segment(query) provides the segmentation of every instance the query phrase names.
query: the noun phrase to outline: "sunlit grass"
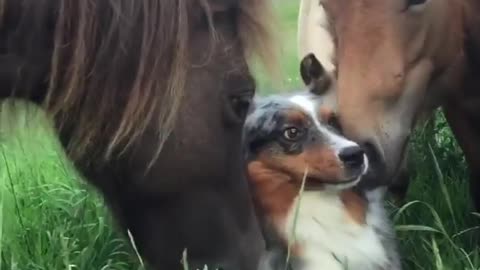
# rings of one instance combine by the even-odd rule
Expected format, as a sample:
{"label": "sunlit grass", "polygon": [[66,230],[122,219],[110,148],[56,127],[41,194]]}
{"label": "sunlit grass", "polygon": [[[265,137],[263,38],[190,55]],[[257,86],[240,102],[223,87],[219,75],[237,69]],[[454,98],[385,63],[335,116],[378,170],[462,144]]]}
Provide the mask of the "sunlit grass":
{"label": "sunlit grass", "polygon": [[[40,111],[31,108],[16,117],[7,117],[4,113],[1,131],[4,135],[0,149],[0,185],[2,222],[1,263],[3,269],[132,269],[137,260],[131,254],[130,246],[114,228],[105,207],[96,192],[84,184],[72,169],[70,164],[64,159],[57,142],[53,137]],[[25,112],[31,120],[26,129]]]}

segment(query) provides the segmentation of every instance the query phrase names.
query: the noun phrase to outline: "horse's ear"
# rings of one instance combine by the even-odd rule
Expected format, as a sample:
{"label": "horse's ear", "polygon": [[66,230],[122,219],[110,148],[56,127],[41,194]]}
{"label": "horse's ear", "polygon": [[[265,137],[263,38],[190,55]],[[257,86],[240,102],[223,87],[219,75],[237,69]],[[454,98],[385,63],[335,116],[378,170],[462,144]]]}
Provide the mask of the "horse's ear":
{"label": "horse's ear", "polygon": [[304,83],[308,86],[311,92],[315,94],[322,94],[327,91],[330,84],[330,80],[322,64],[318,60],[313,53],[308,53],[302,60],[300,64],[300,74]]}

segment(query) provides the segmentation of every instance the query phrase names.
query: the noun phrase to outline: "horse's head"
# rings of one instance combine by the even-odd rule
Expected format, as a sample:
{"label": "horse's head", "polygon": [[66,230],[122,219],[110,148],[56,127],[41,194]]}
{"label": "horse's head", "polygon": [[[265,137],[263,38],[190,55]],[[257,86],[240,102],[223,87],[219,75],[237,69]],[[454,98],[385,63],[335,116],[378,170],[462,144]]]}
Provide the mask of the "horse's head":
{"label": "horse's head", "polygon": [[242,128],[251,101],[255,93],[255,83],[247,62],[247,57],[253,48],[248,45],[258,45],[253,40],[266,34],[257,16],[267,16],[261,12],[262,1],[185,1],[185,3],[197,2],[198,6],[189,10],[188,24],[185,29],[187,37],[181,47],[183,58],[178,72],[183,72],[182,95],[170,136],[165,140],[162,150],[146,175],[142,169],[156,153],[156,145],[161,112],[153,116],[147,127],[147,131],[138,142],[139,147],[132,159],[131,179],[139,182],[133,186],[139,191],[131,194],[135,197],[123,207],[134,211],[124,211],[140,249],[155,269],[179,269],[182,250],[187,249],[188,264],[193,269],[203,269],[205,264],[212,269],[242,269],[255,270],[264,247],[263,238],[258,226],[246,180],[242,143]]}
{"label": "horse's head", "polygon": [[457,66],[462,58],[462,43],[463,33],[462,24],[463,8],[461,0],[334,0],[309,1],[303,0],[300,17],[301,48],[303,55],[312,51],[321,54],[319,42],[329,42],[324,38],[318,41],[318,36],[331,38],[331,60],[337,80],[338,115],[341,125],[346,136],[364,145],[370,154],[372,168],[382,172],[382,178],[390,179],[398,169],[402,159],[408,138],[418,116],[426,106],[437,105],[436,100],[444,91],[446,82],[450,82],[459,70]]}

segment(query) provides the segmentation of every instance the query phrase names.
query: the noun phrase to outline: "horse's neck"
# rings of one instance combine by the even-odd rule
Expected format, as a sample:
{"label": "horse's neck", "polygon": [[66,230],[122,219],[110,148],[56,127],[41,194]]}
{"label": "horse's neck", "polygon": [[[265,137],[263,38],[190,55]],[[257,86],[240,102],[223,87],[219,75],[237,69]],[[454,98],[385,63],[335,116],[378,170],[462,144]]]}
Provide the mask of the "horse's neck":
{"label": "horse's neck", "polygon": [[444,106],[453,102],[466,113],[471,114],[480,112],[477,108],[480,106],[480,88],[476,87],[480,82],[479,78],[480,72],[480,1],[476,0],[451,0],[451,4],[460,5],[462,12],[456,15],[462,15],[460,28],[465,33],[461,36],[455,38],[463,38],[460,49],[462,49],[461,53],[457,54],[455,59],[451,59],[447,69],[441,71],[433,82],[430,88],[435,90],[436,93],[442,93],[441,95],[437,95],[434,100],[430,100],[429,104],[425,105],[425,111],[429,113],[439,105]]}
{"label": "horse's neck", "polygon": [[464,111],[465,114],[468,114],[470,118],[480,119],[480,38],[480,2],[477,0],[463,0],[466,1],[464,16],[465,16],[464,22],[465,24],[465,52],[466,70],[464,83],[462,86],[461,95],[457,97],[457,101]]}
{"label": "horse's neck", "polygon": [[444,111],[448,122],[457,140],[465,155],[470,168],[474,175],[480,175],[480,158],[480,146],[478,142],[480,139],[480,2],[477,0],[461,0],[466,2],[464,11],[465,35],[465,58],[466,68],[463,74],[463,83],[444,102]]}
{"label": "horse's neck", "polygon": [[475,61],[480,66],[480,1],[476,0],[463,0],[466,1],[464,16],[465,16],[464,24],[465,22],[466,39],[467,45],[466,49],[467,57],[471,60]]}

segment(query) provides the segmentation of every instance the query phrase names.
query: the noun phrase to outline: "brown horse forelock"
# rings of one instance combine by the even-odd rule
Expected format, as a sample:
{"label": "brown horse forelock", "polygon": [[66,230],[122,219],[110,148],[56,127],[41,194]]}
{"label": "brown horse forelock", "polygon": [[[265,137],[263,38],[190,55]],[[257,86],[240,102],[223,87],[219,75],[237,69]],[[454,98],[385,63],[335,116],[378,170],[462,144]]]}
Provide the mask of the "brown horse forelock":
{"label": "brown horse forelock", "polygon": [[[190,37],[194,33],[196,24],[205,18],[211,29],[211,49],[214,49],[216,37],[212,18],[217,11],[233,11],[237,19],[237,31],[244,48],[246,58],[255,53],[267,66],[267,70],[272,70],[275,57],[271,49],[270,10],[268,1],[250,0],[237,1],[197,0],[178,0],[174,1],[140,0],[81,1],[73,0],[38,0],[32,1],[0,0],[2,31],[17,31],[23,43],[14,45],[28,52],[32,59],[42,59],[41,66],[48,70],[39,75],[49,84],[44,103],[46,108],[57,121],[60,129],[68,125],[68,132],[71,137],[67,150],[72,159],[77,159],[86,155],[99,157],[96,162],[109,159],[133,146],[153,119],[158,119],[157,129],[158,135],[157,156],[171,131],[182,100],[187,71],[192,66],[188,61],[189,52],[196,46],[190,43]],[[35,49],[37,37],[49,40],[47,52]],[[21,25],[32,25],[32,20],[36,21],[37,29],[27,29]],[[13,79],[19,81],[28,79],[23,77]]]}

